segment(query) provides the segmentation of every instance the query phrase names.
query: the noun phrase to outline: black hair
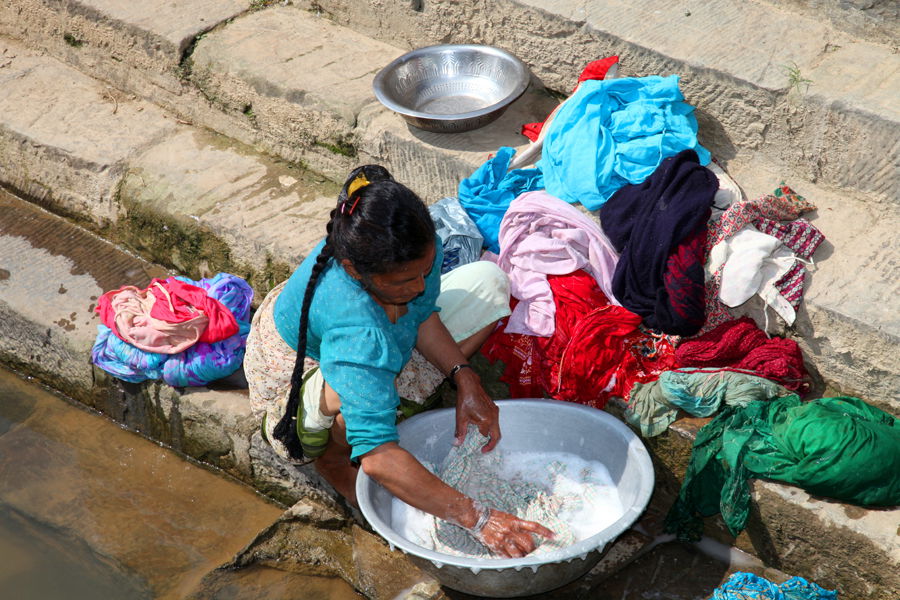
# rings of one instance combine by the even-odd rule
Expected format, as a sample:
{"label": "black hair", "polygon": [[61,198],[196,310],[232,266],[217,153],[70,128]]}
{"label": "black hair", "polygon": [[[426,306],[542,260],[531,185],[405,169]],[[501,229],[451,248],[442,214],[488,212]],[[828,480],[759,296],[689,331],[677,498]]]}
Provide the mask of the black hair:
{"label": "black hair", "polygon": [[422,258],[435,240],[435,226],[423,201],[407,187],[395,181],[386,169],[377,165],[364,165],[351,171],[338,197],[337,206],[331,211],[324,245],[317,258],[304,294],[300,312],[297,356],[292,375],[286,411],[273,430],[274,437],[284,444],[293,459],[302,459],[303,454],[294,419],[297,417],[307,343],[308,315],[319,277],[331,258],[339,263],[346,258],[362,277],[390,272],[399,264]]}

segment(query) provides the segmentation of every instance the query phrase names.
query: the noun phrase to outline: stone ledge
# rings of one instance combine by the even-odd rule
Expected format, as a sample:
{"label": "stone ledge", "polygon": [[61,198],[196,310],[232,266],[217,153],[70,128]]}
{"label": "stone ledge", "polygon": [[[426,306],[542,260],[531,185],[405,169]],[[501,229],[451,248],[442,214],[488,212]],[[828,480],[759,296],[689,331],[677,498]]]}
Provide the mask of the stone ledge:
{"label": "stone ledge", "polygon": [[[373,11],[367,3],[348,0],[318,0],[299,4],[357,31],[406,49],[437,43],[484,43],[502,47],[522,57],[547,86],[564,93],[571,90],[580,71],[591,60],[614,54],[621,56],[620,76],[679,73],[686,100],[698,108],[701,141],[723,160],[762,152],[771,163],[782,164],[785,175],[861,192],[880,201],[896,202],[900,195],[900,177],[896,155],[880,149],[895,148],[900,140],[900,116],[892,96],[900,84],[900,56],[883,46],[862,41],[817,20],[798,15],[786,20],[783,10],[764,3],[736,0],[712,4],[662,5],[654,1],[586,3],[570,0],[506,0],[487,9],[475,0],[449,4],[423,3],[418,11],[405,4],[387,5]],[[754,32],[754,40],[745,42],[748,30]],[[803,80],[812,80],[808,91]]]}
{"label": "stone ledge", "polygon": [[[0,159],[7,166],[0,175],[0,183],[16,189],[36,192],[31,196],[87,223],[111,223],[105,232],[157,261],[195,277],[226,269],[248,279],[261,295],[286,277],[319,238],[338,188],[320,176],[266,156],[237,142],[185,124],[144,101],[126,99],[117,104],[106,98],[106,86],[48,57],[12,45],[18,54],[0,74],[12,73],[10,93],[0,97]],[[894,391],[900,381],[900,367],[890,361],[890,347],[900,341],[900,324],[891,302],[900,292],[900,245],[894,233],[900,224],[900,208],[890,203],[873,206],[869,199],[798,179],[787,182],[820,207],[810,218],[830,240],[819,249],[801,317],[791,334],[799,339],[810,360],[831,386],[876,402],[900,414]],[[498,120],[481,130],[449,136],[416,131],[378,104],[368,104],[359,115],[358,129],[365,132],[357,159],[382,163],[429,200],[454,192],[459,179],[471,173],[500,144],[515,143],[520,125],[547,111],[556,100],[533,88]],[[770,191],[785,175],[778,167],[759,158],[729,161],[728,169],[750,198]],[[27,91],[40,87],[39,97],[54,97],[51,111],[65,127],[56,129],[52,120],[36,112]],[[113,138],[123,145],[110,147]],[[752,315],[763,322],[761,311]]]}

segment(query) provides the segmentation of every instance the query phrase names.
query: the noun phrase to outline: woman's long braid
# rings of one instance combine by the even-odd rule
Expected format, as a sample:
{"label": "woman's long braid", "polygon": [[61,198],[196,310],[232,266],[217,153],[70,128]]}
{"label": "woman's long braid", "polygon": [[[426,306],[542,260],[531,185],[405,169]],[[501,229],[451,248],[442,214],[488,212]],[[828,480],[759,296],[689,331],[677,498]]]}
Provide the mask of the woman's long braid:
{"label": "woman's long braid", "polygon": [[312,270],[304,295],[300,315],[296,358],[291,378],[291,385],[285,412],[273,430],[274,437],[283,443],[291,457],[297,460],[303,459],[303,453],[295,422],[300,402],[300,393],[305,367],[309,311],[319,276],[333,255],[333,245],[330,243],[334,219],[337,213],[337,208],[331,211],[331,218],[327,226],[326,242],[317,258]]}

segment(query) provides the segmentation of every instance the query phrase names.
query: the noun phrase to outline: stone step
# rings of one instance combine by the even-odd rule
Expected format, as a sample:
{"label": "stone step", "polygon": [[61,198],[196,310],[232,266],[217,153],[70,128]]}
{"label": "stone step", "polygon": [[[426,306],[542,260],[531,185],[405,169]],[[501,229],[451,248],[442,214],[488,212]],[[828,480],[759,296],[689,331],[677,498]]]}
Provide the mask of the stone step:
{"label": "stone step", "polygon": [[[758,557],[767,565],[809,579],[828,589],[838,589],[841,598],[882,600],[897,597],[900,592],[900,547],[897,543],[900,523],[900,508],[868,509],[810,495],[798,487],[770,480],[754,479],[751,483],[751,507],[746,529],[736,538],[732,537],[719,516],[706,519],[706,535]],[[712,419],[686,418],[677,419],[664,434],[644,440],[654,459],[659,494],[674,498],[683,480],[695,438],[700,428]],[[608,409],[615,414],[621,414],[622,405]]]}
{"label": "stone step", "polygon": [[[201,17],[204,0],[186,3],[196,9],[175,34],[170,17],[147,8],[125,9],[112,0],[58,3],[47,0],[15,0],[0,10],[0,32],[25,40],[124,90],[152,100],[182,117],[295,162],[304,161],[339,181],[355,161],[391,159],[418,176],[408,181],[429,198],[452,191],[453,185],[433,182],[457,180],[471,172],[456,153],[475,152],[481,159],[500,145],[521,145],[525,140],[515,134],[522,122],[543,118],[554,102],[535,90],[515,106],[522,113],[487,131],[489,143],[479,144],[481,136],[422,135],[395,117],[385,132],[369,84],[376,70],[407,47],[440,42],[483,42],[507,47],[524,58],[543,82],[557,90],[568,91],[582,66],[599,55],[620,54],[623,76],[678,72],[688,101],[698,107],[701,140],[723,161],[761,154],[790,178],[817,182],[829,188],[861,192],[866,199],[896,202],[900,195],[900,113],[893,98],[900,87],[900,56],[888,46],[868,42],[833,27],[824,16],[796,13],[787,18],[782,7],[755,1],[664,7],[652,2],[604,3],[584,9],[572,1],[507,0],[487,13],[474,1],[439,7],[426,3],[385,6],[374,12],[361,3],[333,0],[300,3],[298,7],[276,5],[244,13],[227,3],[213,16]],[[768,23],[753,43],[738,43],[761,22]],[[180,76],[164,85],[149,80],[148,72]],[[429,168],[412,169],[404,159],[411,153],[422,158]],[[352,28],[337,27],[317,15],[323,14]],[[58,33],[77,28],[84,40]],[[112,46],[131,48],[128,53],[109,51]],[[412,136],[411,148],[397,139]]]}
{"label": "stone step", "polygon": [[900,40],[900,5],[892,0],[867,0],[846,2],[842,0],[769,0],[771,4],[778,6],[788,12],[797,13],[819,20],[825,20],[838,29],[860,38],[889,46],[896,49]]}
{"label": "stone step", "polygon": [[[502,47],[520,56],[548,88],[569,92],[584,65],[595,59],[615,54],[621,57],[620,77],[678,73],[687,102],[697,107],[701,141],[725,162],[742,155],[761,154],[788,176],[844,190],[858,190],[874,201],[897,202],[900,197],[900,109],[895,101],[900,85],[900,56],[891,47],[867,41],[837,29],[822,16],[786,12],[781,6],[740,0],[711,3],[690,2],[662,5],[652,0],[583,3],[575,0],[503,0],[488,6],[474,0],[449,4],[431,2],[389,3],[373,11],[367,4],[345,0],[315,0],[299,5],[372,37],[406,49],[437,43],[484,43]],[[897,24],[885,19],[890,28]]]}
{"label": "stone step", "polygon": [[[105,85],[51,58],[6,40],[8,63],[0,72],[4,84],[0,90],[0,182],[56,209],[102,228],[110,238],[125,242],[154,260],[196,277],[225,269],[247,278],[261,295],[285,277],[319,238],[338,189],[323,177],[259,153],[235,141],[184,123],[145,100],[127,97],[116,99]],[[826,382],[841,391],[865,397],[899,414],[900,367],[890,357],[900,337],[896,306],[900,245],[895,235],[900,213],[896,203],[873,204],[865,194],[839,193],[826,186],[788,179],[788,183],[821,208],[813,218],[829,240],[816,254],[817,265],[794,332]],[[514,108],[485,129],[449,136],[416,132],[377,104],[362,109],[359,125],[372,134],[360,151],[391,169],[401,181],[416,182],[427,176],[431,199],[454,192],[457,178],[475,169],[494,146],[515,134],[516,124],[528,117]],[[767,192],[786,176],[781,169],[759,155],[732,159],[727,167],[751,198]],[[242,35],[219,50],[240,52]],[[249,14],[245,19],[262,19],[276,12],[269,10]],[[762,322],[761,311],[750,312]]]}

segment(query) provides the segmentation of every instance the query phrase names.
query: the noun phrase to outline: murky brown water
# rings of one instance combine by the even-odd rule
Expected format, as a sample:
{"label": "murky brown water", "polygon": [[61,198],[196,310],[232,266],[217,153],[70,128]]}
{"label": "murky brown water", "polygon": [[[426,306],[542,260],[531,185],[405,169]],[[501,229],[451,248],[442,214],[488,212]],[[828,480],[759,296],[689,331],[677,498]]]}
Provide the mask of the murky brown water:
{"label": "murky brown water", "polygon": [[[178,455],[115,425],[103,417],[82,409],[0,368],[0,597],[20,600],[182,598],[193,596],[205,574],[227,561],[281,514],[282,510],[247,488],[181,459]],[[340,600],[361,598],[343,580],[301,576],[272,569],[253,568],[220,574],[205,582],[203,597],[219,599]]]}

